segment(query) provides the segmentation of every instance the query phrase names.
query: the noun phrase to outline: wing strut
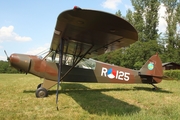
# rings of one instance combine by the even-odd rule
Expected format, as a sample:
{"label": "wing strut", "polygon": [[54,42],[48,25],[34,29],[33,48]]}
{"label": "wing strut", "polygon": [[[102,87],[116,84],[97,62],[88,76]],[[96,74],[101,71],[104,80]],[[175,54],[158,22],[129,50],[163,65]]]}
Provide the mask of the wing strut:
{"label": "wing strut", "polygon": [[57,110],[59,110],[58,105],[58,98],[59,90],[60,82],[73,68],[84,58],[86,54],[88,54],[91,49],[92,49],[94,45],[93,45],[81,56],[80,57],[71,67],[70,69],[66,71],[66,73],[62,76],[61,72],[62,70],[62,65],[63,51],[63,41],[61,38],[59,46],[59,63],[58,78],[57,88],[56,95],[56,100]]}
{"label": "wing strut", "polygon": [[59,110],[58,105],[58,98],[59,90],[60,82],[62,75],[61,77],[62,65],[63,51],[63,41],[61,37],[59,45],[59,64],[58,77],[57,89],[56,94],[56,100],[57,110]]}
{"label": "wing strut", "polygon": [[85,55],[89,53],[89,52],[93,47],[95,45],[93,45],[85,52],[87,53],[85,53],[81,56],[79,60],[74,63],[68,71],[67,69],[67,72],[62,76],[61,80],[75,67],[85,56]]}

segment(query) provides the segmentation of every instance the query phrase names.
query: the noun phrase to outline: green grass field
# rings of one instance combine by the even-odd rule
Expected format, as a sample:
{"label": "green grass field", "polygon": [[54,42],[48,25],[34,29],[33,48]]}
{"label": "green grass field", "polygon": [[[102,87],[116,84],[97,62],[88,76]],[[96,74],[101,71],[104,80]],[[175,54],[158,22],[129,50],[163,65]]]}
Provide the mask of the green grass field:
{"label": "green grass field", "polygon": [[38,84],[42,82],[42,80],[38,78],[31,75],[17,74],[0,74],[0,115],[0,120],[25,120],[37,119],[41,120],[45,119],[47,120],[51,119],[54,120],[58,119],[69,120],[121,120],[119,119],[128,120],[172,120],[176,120],[180,119],[180,81],[164,81],[157,85],[160,89],[157,91],[151,91],[152,86],[143,84],[133,84],[129,85],[125,84],[103,84],[73,83],[61,83],[61,89],[59,95],[59,100],[58,104],[59,108],[59,111],[56,110],[56,86],[49,90],[49,96],[46,98],[35,98],[35,91]]}

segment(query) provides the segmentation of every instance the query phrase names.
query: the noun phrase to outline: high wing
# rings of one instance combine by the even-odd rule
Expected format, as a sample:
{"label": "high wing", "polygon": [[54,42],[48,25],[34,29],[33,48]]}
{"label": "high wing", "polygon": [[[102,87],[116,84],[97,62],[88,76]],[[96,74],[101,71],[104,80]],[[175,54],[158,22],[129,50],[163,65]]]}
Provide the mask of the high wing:
{"label": "high wing", "polygon": [[[110,51],[123,47],[127,46],[137,41],[138,40],[138,36],[137,32],[133,26],[129,23],[123,19],[117,16],[107,13],[99,11],[82,9],[77,7],[73,8],[75,9],[65,11],[63,12],[58,16],[53,37],[50,48],[50,51],[55,51],[55,53],[59,53],[59,60],[57,88],[56,97],[56,105],[58,102],[58,94],[59,90],[60,82],[66,76],[67,76],[70,71],[85,57],[88,58],[98,55],[100,55],[108,51]],[[73,55],[73,63],[71,67],[63,74],[62,75],[62,71],[63,59],[65,62],[68,54]],[[57,106],[57,111],[58,109],[58,104]]]}
{"label": "high wing", "polygon": [[[68,10],[63,12],[58,16],[54,34],[53,37],[50,48],[51,51],[54,51],[59,52],[60,40],[64,41],[63,42],[63,54],[71,54],[77,56],[82,56],[87,51],[89,53],[84,56],[87,58],[92,57],[98,55],[100,55],[108,51],[110,51],[123,47],[127,46],[137,41],[138,39],[138,35],[136,29],[129,23],[125,20],[115,15],[104,12],[92,10],[80,9],[71,9],[73,10]],[[88,50],[91,46],[91,48],[89,52]]]}

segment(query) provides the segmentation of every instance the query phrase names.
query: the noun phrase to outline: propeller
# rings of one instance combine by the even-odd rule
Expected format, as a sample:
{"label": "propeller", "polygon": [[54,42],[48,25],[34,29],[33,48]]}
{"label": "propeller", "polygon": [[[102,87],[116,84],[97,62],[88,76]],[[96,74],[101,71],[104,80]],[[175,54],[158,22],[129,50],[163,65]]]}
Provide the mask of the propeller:
{"label": "propeller", "polygon": [[10,59],[7,54],[6,50],[4,50],[5,55],[6,54],[8,62]]}

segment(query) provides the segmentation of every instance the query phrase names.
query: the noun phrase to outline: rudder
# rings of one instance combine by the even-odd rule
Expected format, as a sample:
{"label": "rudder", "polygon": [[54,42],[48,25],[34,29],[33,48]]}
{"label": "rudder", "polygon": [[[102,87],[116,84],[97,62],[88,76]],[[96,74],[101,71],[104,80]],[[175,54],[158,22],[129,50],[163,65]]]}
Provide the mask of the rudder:
{"label": "rudder", "polygon": [[141,75],[152,76],[155,83],[158,83],[162,81],[163,73],[162,63],[160,57],[159,58],[158,54],[154,54],[156,55],[151,56],[148,61],[144,64],[140,70],[140,73]]}

